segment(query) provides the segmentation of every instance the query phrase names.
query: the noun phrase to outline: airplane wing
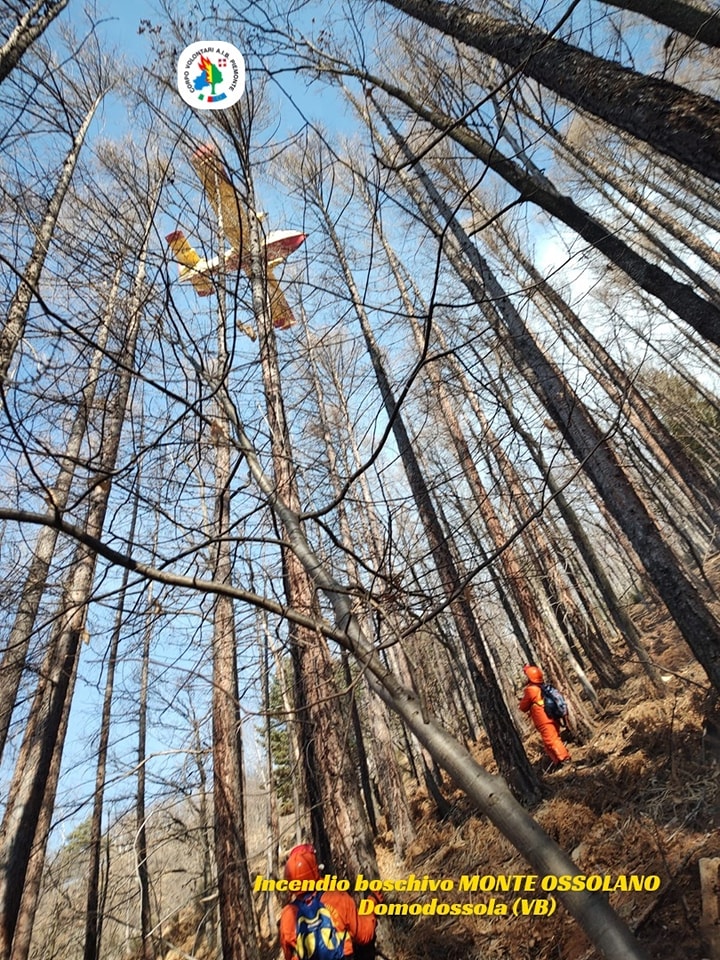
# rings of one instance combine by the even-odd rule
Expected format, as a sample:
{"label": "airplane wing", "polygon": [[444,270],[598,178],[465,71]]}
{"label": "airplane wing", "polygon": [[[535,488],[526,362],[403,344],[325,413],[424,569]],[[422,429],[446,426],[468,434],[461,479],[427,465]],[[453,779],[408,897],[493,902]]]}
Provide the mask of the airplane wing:
{"label": "airplane wing", "polygon": [[191,157],[191,162],[202,183],[204,191],[218,218],[225,236],[242,261],[244,248],[249,241],[249,226],[242,200],[232,186],[222,162],[214,146],[204,145],[197,149]]}
{"label": "airplane wing", "polygon": [[278,281],[274,274],[272,266],[268,263],[267,270],[267,283],[271,314],[273,325],[276,329],[286,329],[294,325],[295,319]]}
{"label": "airplane wing", "polygon": [[211,294],[214,288],[208,277],[211,267],[206,261],[202,259],[188,241],[183,232],[178,230],[168,234],[166,238],[175,260],[179,265],[179,276],[180,282],[191,282],[199,296],[207,296]]}
{"label": "airplane wing", "polygon": [[275,264],[281,262],[301,245],[306,238],[306,234],[297,231],[289,230],[283,231],[271,231],[267,236],[265,243],[265,251],[268,264]]}

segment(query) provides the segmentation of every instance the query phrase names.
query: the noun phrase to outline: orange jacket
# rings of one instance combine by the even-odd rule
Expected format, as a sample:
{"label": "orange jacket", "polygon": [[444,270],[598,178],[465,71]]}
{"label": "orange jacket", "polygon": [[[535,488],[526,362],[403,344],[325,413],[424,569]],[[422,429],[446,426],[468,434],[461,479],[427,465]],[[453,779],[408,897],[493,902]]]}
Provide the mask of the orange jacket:
{"label": "orange jacket", "polygon": [[538,684],[529,683],[524,690],[524,694],[519,703],[519,709],[525,713],[530,712],[530,715],[536,727],[549,723],[553,724],[557,722],[548,717],[544,709],[544,701],[541,688]]}
{"label": "orange jacket", "polygon": [[[359,916],[354,898],[345,892],[335,891],[328,891],[321,894],[321,902],[328,908],[338,933],[349,932],[344,945],[344,956],[353,954],[353,944],[357,943],[362,945],[371,943],[375,935],[376,918],[374,913]],[[282,909],[279,925],[280,944],[286,960],[292,960],[296,943],[296,931],[297,911],[295,898]]]}

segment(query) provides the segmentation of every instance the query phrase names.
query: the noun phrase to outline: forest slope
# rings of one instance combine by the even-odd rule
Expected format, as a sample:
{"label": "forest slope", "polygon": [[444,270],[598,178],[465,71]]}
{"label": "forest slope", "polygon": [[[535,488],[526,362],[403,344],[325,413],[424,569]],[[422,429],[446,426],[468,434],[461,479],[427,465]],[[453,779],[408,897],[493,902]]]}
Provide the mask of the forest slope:
{"label": "forest slope", "polygon": [[[663,960],[699,960],[710,955],[700,930],[702,906],[698,860],[720,855],[717,829],[720,824],[720,769],[715,731],[720,726],[717,703],[707,696],[703,675],[672,627],[648,615],[641,625],[655,660],[662,670],[667,695],[660,699],[640,675],[631,671],[621,689],[603,693],[604,713],[587,744],[569,744],[574,760],[568,768],[544,775],[544,799],[533,812],[540,824],[572,857],[582,874],[608,876],[659,876],[661,886],[655,891],[609,893],[611,903],[652,955]],[[527,957],[569,960],[593,960],[598,956],[572,919],[559,906],[554,916],[486,916],[463,918],[419,917],[404,930],[398,958],[466,958],[516,960]],[[458,878],[463,875],[526,875],[531,871],[513,848],[487,821],[476,816],[458,794],[451,818],[439,823],[426,800],[415,805],[422,827],[407,868],[419,875]],[[527,746],[531,757],[541,771],[547,766],[537,737],[529,732]],[[478,759],[491,764],[490,750],[480,749]],[[497,894],[497,900],[511,902],[518,894]],[[492,894],[475,894],[471,899],[489,901]]]}
{"label": "forest slope", "polygon": [[[665,695],[660,698],[635,665],[625,663],[626,680],[617,691],[601,691],[603,713],[585,744],[568,742],[574,761],[566,768],[550,774],[536,731],[528,724],[524,745],[543,782],[543,798],[532,812],[543,828],[569,853],[583,875],[659,877],[658,889],[608,894],[613,907],[657,960],[701,960],[714,956],[703,941],[701,926],[702,900],[698,864],[701,858],[720,857],[720,710],[699,667],[670,622],[639,606],[633,613],[662,676]],[[407,783],[417,835],[404,864],[394,860],[392,836],[381,819],[377,848],[381,879],[416,877],[453,880],[453,891],[388,894],[388,902],[424,906],[437,903],[507,904],[507,913],[467,916],[411,915],[387,917],[383,925],[395,935],[392,948],[381,934],[380,949],[388,960],[527,960],[601,960],[579,927],[559,905],[552,915],[513,916],[512,903],[521,896],[529,905],[553,895],[541,892],[460,891],[460,877],[511,878],[533,875],[526,862],[487,819],[478,815],[465,796],[446,781],[443,788],[451,810],[443,819],[422,789]],[[169,838],[152,858],[157,894],[169,910],[159,928],[166,960],[216,960],[213,938],[202,935],[213,915],[217,892],[203,886],[201,835],[188,811],[173,806],[155,811],[154,820]],[[82,903],[77,897],[86,863],[85,843],[70,872],[72,839],[49,872],[37,926],[70,949],[82,939]],[[135,885],[128,857],[132,857],[132,824],[122,820],[110,831],[109,844],[120,852],[110,883],[109,899],[114,905],[107,926],[104,956],[140,957],[138,941],[121,917],[134,915]],[[267,874],[266,796],[256,783],[249,791],[248,814],[251,875]],[[280,957],[275,927],[281,899],[256,893],[267,960]],[[495,769],[490,746],[478,743],[472,753],[489,769]],[[286,816],[282,842],[287,850],[295,842],[294,821]]]}

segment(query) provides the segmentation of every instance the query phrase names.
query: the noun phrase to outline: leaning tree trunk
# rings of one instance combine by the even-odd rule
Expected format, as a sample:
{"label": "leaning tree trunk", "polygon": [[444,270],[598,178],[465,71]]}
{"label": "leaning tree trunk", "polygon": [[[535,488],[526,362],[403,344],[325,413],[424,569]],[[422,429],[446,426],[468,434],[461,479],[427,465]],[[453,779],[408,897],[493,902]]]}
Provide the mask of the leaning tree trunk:
{"label": "leaning tree trunk", "polygon": [[[307,542],[299,515],[279,498],[276,485],[262,468],[259,457],[228,396],[224,400],[233,426],[233,438],[264,501],[274,513],[288,537],[289,547],[331,605],[335,625],[310,620],[304,613],[244,590],[182,576],[148,566],[132,557],[127,557],[96,539],[92,545],[108,560],[175,587],[223,594],[255,605],[328,636],[350,652],[367,672],[373,688],[401,718],[412,733],[446,770],[481,813],[489,818],[535,870],[538,876],[579,876],[576,865],[538,825],[512,794],[501,777],[490,775],[441,724],[415,692],[402,685],[380,658],[371,642],[362,632],[352,612],[351,591],[336,580]],[[576,889],[559,892],[558,899],[578,922],[606,960],[647,960],[647,955],[608,903],[605,894]],[[43,514],[30,514],[26,517],[36,523],[54,522]],[[79,535],[72,525],[60,523],[63,531],[70,536]],[[0,515],[17,520],[16,512],[0,509]]]}
{"label": "leaning tree trunk", "polygon": [[342,246],[321,196],[317,192],[316,203],[332,242],[355,308],[378,384],[385,411],[391,424],[397,446],[439,577],[461,641],[472,657],[476,667],[475,678],[479,686],[478,700],[489,741],[499,769],[519,796],[528,803],[539,797],[539,784],[530,764],[515,726],[509,714],[492,667],[483,637],[474,614],[471,587],[464,582],[433,504],[431,496],[405,426],[401,410],[394,396],[381,355],[372,332]]}
{"label": "leaning tree trunk", "polygon": [[547,479],[549,491],[558,509],[589,574],[596,586],[606,608],[612,620],[629,649],[637,658],[654,687],[656,696],[663,696],[665,687],[660,678],[659,672],[642,642],[640,633],[619,598],[606,572],[605,568],[577,515],[566,498],[563,490],[555,479],[539,443],[532,437],[514,412],[512,403],[506,401],[504,408],[513,430],[521,436],[539,468]]}
{"label": "leaning tree trunk", "polygon": [[682,0],[604,0],[609,4],[620,9],[636,12],[702,43],[720,48],[720,17],[717,10],[710,12]]}
{"label": "leaning tree trunk", "polygon": [[397,140],[414,164],[414,169],[435,209],[445,222],[442,226],[419,194],[418,188],[405,178],[405,184],[429,227],[439,239],[444,239],[446,252],[455,270],[477,303],[482,305],[509,353],[552,418],[611,513],[628,538],[654,585],[691,649],[715,688],[720,690],[720,625],[686,574],[609,445],[605,436],[558,369],[540,348],[509,298],[448,206],[403,141]]}
{"label": "leaning tree trunk", "polygon": [[19,284],[8,310],[6,321],[0,333],[0,385],[5,382],[15,351],[23,336],[29,307],[35,296],[63,202],[69,188],[85,138],[95,113],[103,98],[102,94],[95,99],[73,139],[72,145],[65,159],[60,175],[38,231],[28,264],[19,280]]}
{"label": "leaning tree trunk", "polygon": [[[636,168],[629,177],[628,171],[617,164],[617,151],[605,150],[599,140],[592,143],[592,153],[579,144],[579,138],[564,137],[549,121],[541,123],[541,128],[549,133],[558,143],[564,161],[587,181],[591,172],[595,183],[605,190],[610,187],[637,210],[645,214],[648,218],[681,243],[699,259],[720,273],[720,255],[712,245],[705,240],[698,230],[688,227],[679,216],[669,212],[659,200],[655,187],[656,178],[650,177],[647,163],[640,178]],[[670,197],[674,205],[681,205],[679,196]],[[533,169],[533,176],[541,171]],[[653,230],[653,238],[658,234]],[[693,213],[693,218],[700,219]]]}
{"label": "leaning tree trunk", "polygon": [[[63,749],[64,731],[70,707],[82,636],[91,595],[97,556],[95,552],[81,545],[71,566],[61,611],[53,630],[12,779],[0,831],[0,931],[0,960],[9,960],[30,858],[47,845],[48,832],[38,833],[43,809],[53,808],[60,765],[53,766],[53,754]],[[154,213],[151,209],[140,255],[121,358],[119,384],[113,396],[107,403],[97,479],[89,495],[85,529],[89,536],[99,538],[102,533],[129,395],[136,343],[142,311],[141,301],[145,275],[145,259]],[[23,923],[28,913],[34,913],[36,903],[23,902]]]}
{"label": "leaning tree trunk", "polygon": [[670,477],[677,486],[679,495],[684,497],[693,516],[699,515],[706,528],[715,526],[720,502],[717,496],[675,437],[668,430],[639,390],[634,382],[590,332],[580,318],[564,299],[538,271],[520,248],[512,245],[506,233],[501,231],[502,243],[511,250],[512,254],[526,272],[533,287],[559,315],[561,323],[572,329],[591,354],[595,362],[594,374],[598,382],[619,408],[627,409],[630,422],[656,460],[662,473]]}
{"label": "leaning tree trunk", "polygon": [[[379,658],[369,639],[363,634],[352,612],[351,593],[332,576],[306,539],[298,514],[279,497],[277,486],[265,473],[240,420],[234,415],[235,440],[242,451],[251,474],[262,494],[281,522],[293,553],[331,604],[336,625],[335,639],[351,652],[366,670],[372,687],[401,718],[422,744],[444,768],[482,813],[488,817],[528,861],[540,876],[578,875],[576,864],[543,831],[511,793],[502,778],[490,774],[473,759],[466,749],[451,736],[413,692],[401,685]],[[558,893],[558,898],[581,925],[591,940],[607,960],[647,960],[647,955],[608,903],[604,895],[583,891]]]}
{"label": "leaning tree trunk", "polygon": [[[688,499],[684,509],[705,532],[705,537],[716,534],[717,518],[720,502],[714,490],[644,398],[633,381],[589,330],[568,303],[540,273],[500,221],[490,216],[474,192],[452,175],[453,181],[467,198],[477,215],[493,222],[492,232],[500,239],[492,244],[501,252],[507,251],[527,274],[533,288],[553,311],[547,318],[561,336],[567,340],[566,328],[571,329],[593,358],[594,366],[588,365],[598,382],[618,407],[626,410],[632,426],[657,461],[661,474],[674,482],[679,495]],[[586,155],[584,169],[580,162],[581,152],[565,140],[547,123],[542,127],[555,137],[563,151],[570,154],[572,165],[580,172],[596,163]],[[625,181],[608,171],[607,175],[617,191],[642,207],[647,208],[645,199]],[[529,176],[551,194],[558,192],[542,171],[525,158]],[[680,222],[664,213],[656,206],[647,211],[649,216],[660,217],[661,224],[669,231]],[[704,244],[702,249],[693,249],[697,256],[703,256],[711,266],[720,266],[720,259],[708,245]],[[524,156],[521,146],[504,126],[503,135],[516,156]],[[690,235],[688,242],[698,240]],[[447,160],[442,167],[447,170]]]}
{"label": "leaning tree trunk", "polygon": [[[715,184],[698,178],[688,180],[685,168],[680,164],[666,157],[661,156],[645,145],[639,152],[648,165],[648,186],[652,196],[657,196],[658,202],[667,201],[667,209],[679,208],[683,214],[689,214],[691,218],[713,230],[720,230],[720,201]],[[631,181],[637,181],[637,163],[620,155],[615,155],[618,175]]]}
{"label": "leaning tree trunk", "polygon": [[[567,678],[567,672],[561,665],[561,655],[570,659],[589,696],[596,702],[597,696],[565,642],[561,624],[555,618],[553,605],[546,607],[547,616],[543,616],[530,584],[544,569],[540,566],[528,576],[483,484],[468,442],[462,430],[445,381],[435,364],[429,364],[425,370],[457,456],[458,462],[494,546],[504,573],[504,582],[511,593],[520,612],[532,647],[539,655],[548,673],[559,683]],[[504,453],[485,418],[479,410],[485,445],[492,450],[512,494],[511,498],[516,506],[525,507],[520,510],[525,537],[532,536],[535,543],[538,539],[532,527],[532,517],[517,472]],[[423,341],[417,318],[396,257],[377,222],[376,230],[391,267],[418,349],[422,351]],[[573,723],[582,735],[588,735],[593,725],[588,712],[566,684],[572,709]],[[545,576],[553,576],[553,563],[546,570]],[[558,650],[552,640],[551,630],[563,653]],[[440,342],[444,350],[443,336],[439,334]]]}
{"label": "leaning tree trunk", "polygon": [[24,54],[34,41],[39,38],[57,16],[68,5],[68,0],[36,0],[29,9],[24,13],[4,44],[0,49],[0,84],[18,64]]}
{"label": "leaning tree trunk", "polygon": [[428,0],[384,0],[388,4],[418,20],[514,68],[573,103],[711,179],[720,181],[720,103],[670,82],[638,73],[566,43],[535,27],[500,19],[458,4]]}
{"label": "leaning tree trunk", "polygon": [[420,117],[458,143],[494,171],[519,192],[523,201],[535,204],[571,228],[631,278],[639,287],[658,299],[675,315],[683,320],[707,340],[720,345],[720,309],[700,296],[691,288],[648,260],[622,241],[615,232],[589,214],[569,197],[562,194],[545,177],[542,181],[530,175],[517,164],[503,156],[496,144],[485,140],[465,125],[433,107],[425,106],[420,100],[401,88],[374,75],[358,73],[361,78],[404,103]]}

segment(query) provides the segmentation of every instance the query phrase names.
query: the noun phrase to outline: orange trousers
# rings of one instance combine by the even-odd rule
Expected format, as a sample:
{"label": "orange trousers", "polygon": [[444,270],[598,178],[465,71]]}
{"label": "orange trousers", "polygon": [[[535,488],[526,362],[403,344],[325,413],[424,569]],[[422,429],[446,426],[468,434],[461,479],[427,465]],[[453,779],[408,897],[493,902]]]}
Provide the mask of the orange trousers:
{"label": "orange trousers", "polygon": [[545,750],[547,754],[554,763],[560,763],[570,759],[570,755],[560,736],[560,722],[548,719],[535,723],[537,729],[541,736]]}

